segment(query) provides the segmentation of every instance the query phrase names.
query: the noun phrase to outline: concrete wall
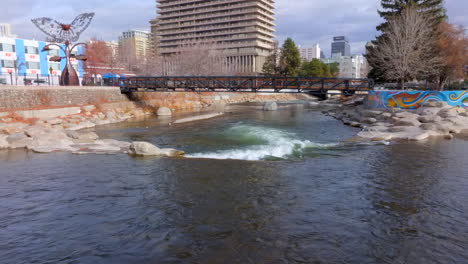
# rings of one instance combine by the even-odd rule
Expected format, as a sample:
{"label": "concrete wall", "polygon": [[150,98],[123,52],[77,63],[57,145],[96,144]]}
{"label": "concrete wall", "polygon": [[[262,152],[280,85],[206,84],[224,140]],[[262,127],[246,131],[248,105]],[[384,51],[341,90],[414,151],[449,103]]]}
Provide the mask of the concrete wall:
{"label": "concrete wall", "polygon": [[373,108],[391,108],[412,109],[416,109],[422,106],[426,101],[443,101],[452,106],[468,107],[468,91],[370,91],[366,101],[366,106]]}
{"label": "concrete wall", "polygon": [[[82,107],[92,105],[97,107],[102,111],[111,111],[119,109],[152,108],[156,109],[162,106],[168,107],[175,111],[182,110],[198,109],[212,106],[218,104],[223,104],[247,102],[261,102],[273,100],[285,100],[304,99],[306,95],[286,94],[266,94],[244,93],[222,93],[206,92],[202,93],[190,92],[138,92],[129,97],[120,93],[119,87],[14,87],[2,86],[0,89],[0,114],[5,116],[9,112],[14,112],[24,118],[34,118],[49,117],[73,114]],[[54,111],[49,111],[49,109],[54,109]]]}

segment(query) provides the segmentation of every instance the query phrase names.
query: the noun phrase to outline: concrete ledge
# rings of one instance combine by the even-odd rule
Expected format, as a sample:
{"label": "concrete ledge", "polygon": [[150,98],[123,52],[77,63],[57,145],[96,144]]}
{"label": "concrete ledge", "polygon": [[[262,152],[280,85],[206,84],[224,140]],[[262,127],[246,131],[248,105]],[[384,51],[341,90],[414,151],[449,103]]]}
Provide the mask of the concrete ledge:
{"label": "concrete ledge", "polygon": [[68,107],[64,108],[52,109],[36,110],[16,111],[15,113],[20,116],[26,119],[33,118],[45,119],[59,117],[59,116],[63,116],[79,114],[81,113],[81,108],[79,107]]}

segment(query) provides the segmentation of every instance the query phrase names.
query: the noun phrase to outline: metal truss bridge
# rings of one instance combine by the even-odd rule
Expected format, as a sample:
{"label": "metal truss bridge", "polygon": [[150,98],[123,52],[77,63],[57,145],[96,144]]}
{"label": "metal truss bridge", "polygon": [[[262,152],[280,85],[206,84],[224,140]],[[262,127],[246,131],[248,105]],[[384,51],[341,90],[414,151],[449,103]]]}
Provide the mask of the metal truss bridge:
{"label": "metal truss bridge", "polygon": [[182,77],[160,76],[162,77],[130,77],[111,80],[110,85],[120,86],[122,93],[129,93],[138,91],[153,92],[181,92],[185,91],[202,92],[246,92],[269,93],[305,93],[318,95],[322,94],[326,94],[330,91],[338,91],[345,95],[352,95],[358,92],[365,92],[373,89],[374,83],[372,79],[323,78],[303,77],[262,77],[230,76],[220,76],[200,77],[196,76]]}

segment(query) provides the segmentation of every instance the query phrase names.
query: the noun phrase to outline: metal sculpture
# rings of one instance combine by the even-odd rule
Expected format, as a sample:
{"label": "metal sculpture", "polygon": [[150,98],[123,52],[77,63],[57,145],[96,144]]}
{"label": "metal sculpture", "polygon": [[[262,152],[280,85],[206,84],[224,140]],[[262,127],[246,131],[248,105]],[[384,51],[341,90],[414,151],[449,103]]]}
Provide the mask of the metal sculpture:
{"label": "metal sculpture", "polygon": [[53,43],[45,46],[42,50],[42,52],[51,50],[50,47],[55,46],[62,50],[65,56],[54,56],[49,59],[50,61],[61,62],[64,58],[66,61],[66,65],[62,73],[60,80],[60,85],[65,86],[79,86],[79,79],[77,74],[71,63],[72,58],[82,61],[86,61],[86,56],[73,54],[72,51],[80,45],[87,45],[84,43],[77,43],[73,45],[71,44],[77,41],[82,32],[89,26],[94,16],[94,13],[85,13],[76,17],[71,24],[64,24],[50,18],[43,17],[43,18],[32,19],[32,22],[43,32],[49,37],[47,42],[64,43],[64,48],[62,45]]}

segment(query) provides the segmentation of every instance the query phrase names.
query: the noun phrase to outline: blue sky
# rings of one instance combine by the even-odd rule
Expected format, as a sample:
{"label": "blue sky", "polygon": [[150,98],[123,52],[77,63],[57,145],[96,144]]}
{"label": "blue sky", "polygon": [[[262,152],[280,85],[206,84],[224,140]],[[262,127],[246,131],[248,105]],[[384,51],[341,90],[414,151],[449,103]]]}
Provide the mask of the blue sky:
{"label": "blue sky", "polygon": [[[359,54],[363,52],[365,43],[374,38],[377,33],[375,27],[381,20],[377,13],[380,0],[277,0],[277,29],[276,33],[278,40],[282,41],[287,37],[292,37],[298,45],[309,46],[318,42],[327,55],[329,55],[331,38],[335,35],[346,35],[350,39],[353,53]],[[44,35],[29,21],[33,18],[47,16],[65,22],[72,21],[75,16],[83,12],[96,12],[95,20],[80,40],[84,40],[94,37],[105,40],[116,40],[121,32],[130,29],[150,30],[148,21],[156,16],[155,0],[149,0],[56,0],[1,0],[3,8],[8,9],[0,11],[0,23],[12,23],[13,33],[22,38],[45,39]],[[450,21],[468,27],[468,0],[446,0],[446,6]]]}

